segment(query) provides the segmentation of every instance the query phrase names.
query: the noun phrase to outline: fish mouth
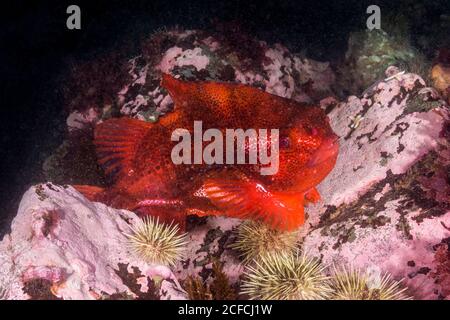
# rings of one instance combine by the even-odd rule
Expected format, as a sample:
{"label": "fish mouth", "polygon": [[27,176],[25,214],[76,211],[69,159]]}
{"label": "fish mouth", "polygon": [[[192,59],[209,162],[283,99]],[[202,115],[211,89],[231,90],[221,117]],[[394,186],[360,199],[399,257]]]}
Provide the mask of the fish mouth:
{"label": "fish mouth", "polygon": [[339,149],[339,136],[334,135],[329,137],[324,140],[320,146],[314,153],[311,157],[307,164],[308,167],[315,167],[337,157]]}

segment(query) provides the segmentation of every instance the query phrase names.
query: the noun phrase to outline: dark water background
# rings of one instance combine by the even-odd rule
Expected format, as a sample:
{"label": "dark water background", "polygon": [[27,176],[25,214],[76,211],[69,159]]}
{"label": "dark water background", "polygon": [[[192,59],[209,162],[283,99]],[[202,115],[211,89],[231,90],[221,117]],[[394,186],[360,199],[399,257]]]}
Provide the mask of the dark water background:
{"label": "dark water background", "polygon": [[[1,156],[0,179],[0,234],[7,230],[23,193],[30,185],[40,181],[39,173],[43,160],[63,141],[66,115],[61,89],[71,65],[89,59],[99,53],[114,50],[125,50],[130,56],[139,49],[140,40],[156,29],[177,25],[183,28],[207,29],[219,21],[236,21],[247,32],[263,40],[282,43],[294,52],[305,50],[308,56],[320,60],[336,60],[345,53],[349,32],[365,28],[366,9],[369,4],[378,4],[383,12],[401,12],[411,5],[411,1],[364,1],[358,0],[336,1],[288,1],[284,0],[268,1],[147,1],[136,0],[56,1],[15,0],[8,5],[2,2],[0,28],[0,144]],[[66,30],[66,7],[71,4],[80,5],[82,14],[82,30]],[[435,1],[421,1],[425,6],[432,2],[437,9],[434,15],[423,17],[420,26],[430,23],[440,15],[439,10],[448,11],[449,0]]]}

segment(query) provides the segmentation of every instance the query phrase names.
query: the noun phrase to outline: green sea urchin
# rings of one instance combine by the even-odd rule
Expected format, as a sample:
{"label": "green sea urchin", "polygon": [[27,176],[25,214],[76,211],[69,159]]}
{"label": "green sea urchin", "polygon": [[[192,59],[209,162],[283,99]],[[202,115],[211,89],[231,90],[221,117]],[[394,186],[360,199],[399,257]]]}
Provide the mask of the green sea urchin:
{"label": "green sea urchin", "polygon": [[245,277],[241,286],[241,294],[247,294],[250,299],[273,300],[322,300],[330,298],[333,292],[330,286],[330,278],[324,274],[324,267],[317,260],[309,258],[304,255],[297,252],[288,254],[290,253],[283,252],[278,254],[270,254],[261,256],[259,260],[254,260],[254,265],[247,266],[244,275]]}
{"label": "green sea urchin", "polygon": [[362,272],[358,270],[342,268],[339,270],[335,270],[332,282],[332,286],[335,292],[332,299],[339,300],[407,300],[412,299],[406,293],[406,288],[401,287],[401,281],[395,281],[390,274],[385,273],[384,275],[375,276],[371,276],[366,272]]}
{"label": "green sea urchin", "polygon": [[263,255],[267,254],[285,252],[287,253],[294,252],[297,246],[298,232],[284,232],[269,228],[266,224],[249,220],[242,223],[236,230],[236,239],[234,243],[230,245],[230,247],[239,251],[244,263],[247,263]]}
{"label": "green sea urchin", "polygon": [[123,233],[127,236],[130,249],[138,256],[146,262],[167,265],[174,265],[183,256],[183,252],[187,243],[186,234],[180,234],[178,225],[172,223],[168,224],[160,223],[158,218],[149,217],[139,221],[135,226],[131,227],[131,233]]}

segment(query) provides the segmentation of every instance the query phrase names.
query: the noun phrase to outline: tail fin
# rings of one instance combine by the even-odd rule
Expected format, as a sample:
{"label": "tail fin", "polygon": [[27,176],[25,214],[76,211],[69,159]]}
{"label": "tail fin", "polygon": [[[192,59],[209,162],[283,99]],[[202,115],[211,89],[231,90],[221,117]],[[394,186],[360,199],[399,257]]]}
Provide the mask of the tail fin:
{"label": "tail fin", "polygon": [[85,185],[73,185],[74,188],[89,200],[92,201],[98,201],[99,199],[100,194],[102,194],[104,190],[104,188],[99,187],[95,186]]}

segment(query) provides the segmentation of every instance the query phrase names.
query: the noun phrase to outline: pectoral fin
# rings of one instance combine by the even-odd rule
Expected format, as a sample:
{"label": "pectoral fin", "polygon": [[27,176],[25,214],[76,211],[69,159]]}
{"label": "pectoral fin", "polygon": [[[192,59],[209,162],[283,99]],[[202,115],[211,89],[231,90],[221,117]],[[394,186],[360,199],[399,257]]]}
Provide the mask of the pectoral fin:
{"label": "pectoral fin", "polygon": [[230,180],[207,180],[202,187],[202,191],[211,202],[226,215],[230,217],[263,221],[272,227],[281,230],[294,230],[301,226],[304,222],[304,210],[303,205],[304,195],[299,193],[294,194],[290,193],[276,193],[268,191],[260,184],[252,181]]}
{"label": "pectoral fin", "polygon": [[315,188],[313,188],[311,189],[305,193],[305,202],[308,203],[317,203],[319,200],[320,202],[321,197],[317,189]]}

